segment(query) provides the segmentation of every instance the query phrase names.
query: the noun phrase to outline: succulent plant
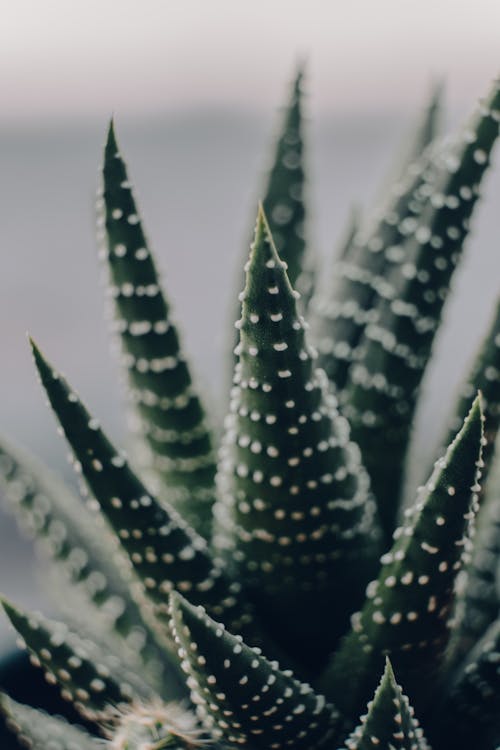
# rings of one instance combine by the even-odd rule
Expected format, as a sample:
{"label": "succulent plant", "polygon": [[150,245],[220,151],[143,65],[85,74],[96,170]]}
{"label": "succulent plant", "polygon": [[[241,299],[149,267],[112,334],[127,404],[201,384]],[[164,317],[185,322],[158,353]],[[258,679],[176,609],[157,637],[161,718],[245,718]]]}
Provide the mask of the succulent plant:
{"label": "succulent plant", "polygon": [[500,741],[500,480],[500,458],[495,443],[500,421],[500,318],[498,311],[461,389],[435,465],[410,506],[401,493],[412,423],[420,386],[500,122],[500,89],[497,81],[467,129],[447,142],[437,137],[437,90],[388,192],[368,220],[353,215],[329,273],[312,273],[312,252],[306,241],[300,71],[293,85],[245,271],[229,408],[218,457],[206,409],[196,388],[162,287],[111,122],[104,151],[98,230],[113,320],[112,333],[120,342],[133,435],[130,457],[114,446],[68,382],[31,340],[36,369],[80,476],[85,503],[35,458],[3,438],[0,442],[0,477],[7,504],[39,543],[61,612],[61,622],[27,611],[2,598],[3,609],[32,657],[82,715],[82,727],[0,695],[0,711],[13,734],[36,750],[98,750],[105,742],[111,750],[186,749],[209,743],[219,748],[361,750],[372,748],[493,750]]}

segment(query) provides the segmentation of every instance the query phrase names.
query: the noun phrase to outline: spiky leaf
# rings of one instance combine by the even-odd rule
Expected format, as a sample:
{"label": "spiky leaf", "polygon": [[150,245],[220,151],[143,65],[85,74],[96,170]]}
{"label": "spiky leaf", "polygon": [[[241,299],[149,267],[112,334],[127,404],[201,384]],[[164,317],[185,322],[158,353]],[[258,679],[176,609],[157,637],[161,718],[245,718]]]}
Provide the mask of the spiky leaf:
{"label": "spiky leaf", "polygon": [[[430,144],[438,140],[441,128],[444,86],[442,80],[436,80],[431,85],[424,105],[416,118],[415,124],[411,127],[392,168],[390,176],[386,181],[386,185],[390,188],[404,178],[408,171],[409,166],[416,163]],[[387,192],[382,197],[382,202],[387,199]]]}
{"label": "spiky leaf", "polygon": [[20,742],[34,750],[95,750],[102,750],[102,741],[90,735],[82,729],[70,724],[63,719],[54,717],[38,710],[19,703],[0,692],[0,714],[4,716],[7,726],[11,732],[17,736]]}
{"label": "spiky leaf", "polygon": [[4,599],[0,601],[9,619],[38,663],[43,667],[50,681],[59,684],[63,697],[72,701],[77,709],[85,716],[94,719],[104,716],[109,706],[127,702],[135,698],[147,698],[153,695],[151,689],[136,673],[127,671],[116,658],[102,651],[93,643],[87,639],[83,640],[77,634],[70,632],[64,623],[53,621],[34,613],[26,613]]}
{"label": "spiky leaf", "polygon": [[500,591],[499,587],[500,559],[500,461],[494,459],[493,468],[483,494],[477,519],[477,526],[472,542],[471,558],[465,569],[457,595],[452,642],[450,646],[450,662],[455,663],[459,657],[464,657],[483,635],[487,629],[498,617],[500,606]]}
{"label": "spiky leaf", "polygon": [[374,747],[389,748],[396,750],[430,750],[418,722],[414,716],[414,711],[401,688],[397,683],[390,663],[387,658],[384,673],[372,701],[368,704],[367,713],[361,717],[361,723],[350,736],[346,742],[344,750],[373,750]]}
{"label": "spiky leaf", "polygon": [[210,533],[211,506],[214,499],[215,459],[202,405],[194,390],[191,375],[180,345],[178,330],[172,321],[168,303],[162,291],[155,265],[141,223],[124,162],[119,151],[112,122],[104,149],[102,219],[105,230],[106,256],[115,320],[114,329],[119,334],[130,387],[129,395],[138,417],[138,432],[148,447],[146,463],[159,477],[154,490],[159,493],[165,486],[170,501],[193,527],[208,538]]}
{"label": "spiky leaf", "polygon": [[238,638],[227,632],[223,626],[209,618],[201,608],[195,608],[180,596],[175,594],[171,596],[172,629],[183,668],[187,673],[193,701],[197,707],[200,718],[216,737],[230,744],[249,744],[253,747],[275,750],[286,747],[301,748],[321,747],[338,733],[339,719],[337,712],[320,696],[315,694],[310,686],[296,681],[290,672],[281,671],[277,663],[268,661],[257,649],[251,649]]}
{"label": "spiky leaf", "polygon": [[117,710],[110,718],[106,733],[109,740],[108,750],[162,750],[166,748],[170,750],[192,750],[198,746],[203,745],[206,741],[193,713],[177,703],[167,703],[157,700],[149,703],[137,704]]}
{"label": "spiky leaf", "polygon": [[461,430],[443,458],[438,461],[429,481],[419,492],[415,505],[407,511],[404,525],[395,531],[393,547],[380,559],[382,565],[378,578],[367,586],[367,598],[362,610],[352,616],[352,629],[342,642],[321,683],[324,690],[347,715],[353,716],[359,712],[374,688],[375,675],[381,671],[384,654],[389,656],[419,711],[430,699],[449,636],[448,621],[453,600],[453,589],[457,573],[461,567],[464,548],[469,544],[471,522],[477,507],[477,481],[482,435],[481,401],[477,398]]}
{"label": "spiky leaf", "polygon": [[482,395],[485,420],[485,443],[483,447],[483,483],[488,472],[496,438],[500,424],[500,301],[499,301],[488,331],[480,348],[475,357],[470,371],[465,381],[461,386],[459,396],[455,405],[452,418],[449,425],[448,434],[444,444],[452,438],[466,414],[470,400],[478,389]]}
{"label": "spiky leaf", "polygon": [[[335,400],[329,393],[324,372],[315,370],[314,357],[304,335],[305,322],[297,313],[296,298],[274,244],[262,209],[259,213],[243,299],[235,383],[219,473],[221,500],[215,508],[219,527],[215,540],[228,564],[236,567],[235,577],[250,589],[264,622],[278,642],[291,651],[298,651],[307,666],[329,653],[334,639],[346,629],[348,609],[358,606],[379,551],[375,508],[367,475],[359,461],[359,451],[349,438],[349,426],[337,411]],[[345,615],[339,614],[337,599],[345,601]]]}
{"label": "spiky leaf", "polygon": [[32,344],[36,366],[52,407],[77,460],[77,466],[111,527],[117,535],[132,564],[148,598],[153,604],[156,615],[162,619],[166,616],[168,593],[175,588],[185,592],[189,591],[195,603],[203,604],[209,611],[232,626],[239,632],[250,619],[248,609],[240,598],[240,585],[229,580],[225,575],[221,561],[211,558],[206,541],[189,527],[172,507],[155,499],[147,490],[132,470],[123,455],[117,452],[99,426],[61,375],[50,366],[36,346]]}
{"label": "spiky leaf", "polygon": [[349,409],[347,413],[352,425],[354,439],[358,441],[373,483],[386,533],[391,534],[398,505],[405,458],[418,391],[428,360],[454,270],[460,258],[471,215],[479,194],[479,186],[489,163],[491,151],[498,135],[500,103],[500,85],[495,81],[492,91],[469,126],[453,143],[447,152],[413,230],[402,245],[404,263],[394,265],[385,281],[385,295],[379,296],[377,306],[365,328],[356,363],[351,370],[348,394]]}
{"label": "spiky leaf", "polygon": [[[83,503],[65,484],[37,459],[26,451],[1,438],[0,443],[0,486],[3,496],[22,527],[35,537],[44,555],[55,562],[60,577],[56,592],[66,589],[64,597],[68,598],[68,587],[73,605],[77,601],[91,620],[94,630],[98,629],[105,639],[119,638],[121,645],[117,647],[140,656],[147,671],[151,673],[150,664],[157,675],[161,661],[158,646],[142,619],[137,605],[130,596],[131,577],[113,539],[89,512]],[[70,586],[60,587],[66,578]]]}

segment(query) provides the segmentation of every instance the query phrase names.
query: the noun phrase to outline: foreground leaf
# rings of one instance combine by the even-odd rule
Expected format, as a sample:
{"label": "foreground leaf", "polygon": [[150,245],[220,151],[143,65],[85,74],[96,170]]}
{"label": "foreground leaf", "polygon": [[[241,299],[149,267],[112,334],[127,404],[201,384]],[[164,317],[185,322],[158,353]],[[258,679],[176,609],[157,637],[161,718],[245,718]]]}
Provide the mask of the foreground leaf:
{"label": "foreground leaf", "polygon": [[171,596],[172,630],[183,668],[187,674],[193,702],[196,706],[200,718],[216,737],[230,744],[248,744],[254,747],[275,750],[286,747],[309,749],[332,742],[339,730],[339,714],[320,696],[315,694],[310,686],[296,681],[290,672],[281,671],[277,663],[269,661],[261,655],[259,649],[251,649],[238,638],[226,631],[222,625],[211,620],[201,608],[195,608],[180,596],[175,594]]}
{"label": "foreground leaf", "polygon": [[395,541],[390,551],[382,556],[379,577],[368,585],[366,601],[361,611],[352,616],[352,631],[345,637],[320,683],[322,688],[345,714],[352,717],[358,714],[374,689],[375,676],[382,670],[384,656],[389,655],[419,712],[432,700],[432,686],[437,689],[436,681],[449,637],[449,618],[453,601],[453,588],[457,574],[463,564],[463,552],[470,544],[471,524],[477,509],[477,481],[482,435],[482,417],[479,398],[477,398],[461,430],[443,458],[439,461],[429,481],[420,491],[415,504],[406,514],[405,522],[394,534]]}
{"label": "foreground leaf", "polygon": [[171,317],[168,303],[162,291],[155,265],[144,234],[124,162],[120,154],[111,122],[105,149],[103,172],[103,195],[102,206],[107,250],[105,254],[115,317],[115,331],[119,334],[123,352],[122,362],[126,369],[130,388],[129,397],[138,417],[136,421],[139,433],[147,447],[145,463],[159,478],[154,491],[168,493],[169,502],[207,539],[210,534],[211,505],[214,499],[215,459],[202,405],[194,390],[190,373],[179,343],[179,335]]}

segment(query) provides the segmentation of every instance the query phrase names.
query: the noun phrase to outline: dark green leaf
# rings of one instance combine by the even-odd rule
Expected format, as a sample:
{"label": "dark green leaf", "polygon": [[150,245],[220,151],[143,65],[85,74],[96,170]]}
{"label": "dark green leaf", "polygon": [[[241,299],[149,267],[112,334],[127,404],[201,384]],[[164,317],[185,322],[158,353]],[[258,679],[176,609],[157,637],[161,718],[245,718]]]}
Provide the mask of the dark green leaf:
{"label": "dark green leaf", "polygon": [[144,234],[124,162],[121,157],[111,122],[105,149],[103,176],[102,222],[105,228],[106,258],[115,316],[115,332],[119,334],[123,352],[122,362],[127,371],[130,388],[129,395],[138,417],[138,431],[148,448],[146,462],[160,479],[155,491],[166,490],[170,503],[176,507],[195,529],[209,539],[211,508],[214,497],[215,458],[201,403],[194,390],[190,373],[179,343],[179,335],[172,321],[168,303],[162,291],[155,265]]}
{"label": "dark green leaf", "polygon": [[462,568],[464,551],[470,546],[471,523],[477,508],[477,482],[482,434],[482,417],[479,398],[477,398],[461,430],[443,458],[439,460],[428,482],[419,492],[414,506],[406,512],[404,524],[394,533],[394,545],[381,559],[381,568],[378,578],[367,586],[367,600],[361,611],[352,616],[352,631],[346,636],[322,679],[321,687],[349,717],[357,715],[373,691],[375,677],[382,669],[384,656],[389,655],[419,711],[431,700],[449,636],[449,620],[453,599],[453,589],[458,571]]}
{"label": "dark green leaf", "polygon": [[408,234],[412,232],[435,175],[435,148],[429,147],[435,135],[439,96],[436,90],[422,120],[416,130],[402,163],[398,163],[396,174],[384,199],[371,218],[352,239],[348,252],[341,253],[329,278],[331,283],[319,287],[317,296],[311,301],[313,338],[319,352],[319,365],[323,367],[338,392],[339,398],[343,401],[343,390],[348,383],[348,375],[365,327],[373,318],[373,309],[379,297],[385,297],[388,288],[386,278],[391,268],[405,263],[406,257],[401,246]]}
{"label": "dark green leaf", "polygon": [[496,81],[491,92],[467,128],[446,151],[433,183],[411,232],[402,244],[403,262],[394,265],[386,277],[384,295],[379,295],[376,309],[372,311],[356,356],[357,360],[350,372],[350,384],[346,398],[350,404],[346,414],[351,422],[354,438],[359,444],[372,481],[381,516],[387,535],[392,531],[399,501],[404,464],[418,392],[440,321],[444,302],[447,298],[453,273],[458,264],[469,227],[469,220],[478,197],[480,183],[486,171],[499,130],[500,86]]}
{"label": "dark green leaf", "polygon": [[59,585],[54,589],[57,594],[61,589],[61,583],[66,579],[64,599],[70,595],[73,604],[77,601],[104,638],[119,637],[121,648],[140,656],[147,671],[151,673],[150,664],[156,674],[161,661],[158,646],[144,623],[137,605],[129,594],[133,579],[117,545],[97,517],[89,512],[81,500],[56,476],[32,455],[2,438],[0,442],[0,488],[5,499],[22,526],[36,539],[44,556],[52,560],[60,575]]}
{"label": "dark green leaf", "polygon": [[339,729],[339,714],[320,696],[315,694],[310,686],[297,681],[289,671],[281,671],[277,662],[271,662],[262,656],[259,649],[252,649],[225,630],[224,626],[211,620],[200,607],[195,608],[179,595],[171,595],[172,630],[183,668],[187,674],[193,702],[197,707],[200,718],[216,737],[232,745],[247,743],[253,747],[274,750],[288,747],[308,749],[313,747],[318,748],[335,737]]}
{"label": "dark green leaf", "polygon": [[487,334],[480,348],[475,357],[470,371],[460,390],[459,396],[454,408],[447,435],[443,443],[446,444],[456,432],[466,414],[470,400],[479,389],[481,393],[485,418],[485,443],[483,449],[483,482],[485,481],[490,464],[496,438],[500,424],[500,300],[497,306]]}
{"label": "dark green leaf", "polygon": [[0,601],[12,624],[34,657],[37,664],[43,667],[50,682],[58,683],[63,697],[73,702],[75,706],[83,715],[94,720],[104,716],[109,707],[138,698],[151,698],[153,694],[150,688],[138,675],[123,668],[118,659],[100,650],[96,644],[69,631],[66,624],[50,620],[38,614],[24,612],[5,600]]}
{"label": "dark green leaf", "polygon": [[145,594],[153,604],[155,615],[161,619],[166,617],[168,594],[174,588],[189,593],[194,602],[206,606],[208,610],[239,632],[251,620],[248,608],[241,600],[239,584],[231,582],[225,575],[222,562],[210,556],[205,540],[190,528],[172,507],[158,501],[151,495],[133,472],[122,454],[117,452],[66,381],[47,362],[33,343],[33,352],[37,368],[51,405],[76,458],[77,466],[111,527],[117,535],[133,566]]}
{"label": "dark green leaf", "polygon": [[102,750],[102,741],[93,737],[83,730],[70,724],[63,719],[54,717],[36,709],[18,703],[4,694],[0,693],[0,714],[4,715],[8,727],[18,738],[20,742],[34,750],[76,750]]}
{"label": "dark green leaf", "polygon": [[480,504],[477,520],[477,526],[472,541],[471,559],[467,565],[458,590],[452,640],[450,647],[450,662],[456,663],[457,659],[465,656],[483,635],[487,628],[497,619],[500,607],[500,461],[495,461]]}
{"label": "dark green leaf", "polygon": [[493,742],[485,742],[485,738],[496,733],[497,739],[500,731],[500,619],[496,619],[490,626],[482,638],[454,672],[447,690],[447,698],[440,712],[444,719],[443,724],[451,740],[455,737],[466,738],[469,743],[469,747],[478,746],[493,747]]}
{"label": "dark green leaf", "polygon": [[[314,368],[314,356],[304,336],[305,322],[297,313],[295,296],[273,242],[264,215],[260,210],[244,293],[237,366],[219,473],[221,500],[216,507],[218,532],[214,540],[228,564],[236,567],[235,575],[249,590],[263,621],[279,644],[294,653],[309,667],[331,651],[333,639],[347,629],[349,611],[361,603],[363,591],[380,551],[378,530],[368,478],[360,462],[359,451],[349,438],[349,425],[337,411],[335,399],[330,395],[324,373]],[[339,613],[338,599],[344,600],[345,612]]]}

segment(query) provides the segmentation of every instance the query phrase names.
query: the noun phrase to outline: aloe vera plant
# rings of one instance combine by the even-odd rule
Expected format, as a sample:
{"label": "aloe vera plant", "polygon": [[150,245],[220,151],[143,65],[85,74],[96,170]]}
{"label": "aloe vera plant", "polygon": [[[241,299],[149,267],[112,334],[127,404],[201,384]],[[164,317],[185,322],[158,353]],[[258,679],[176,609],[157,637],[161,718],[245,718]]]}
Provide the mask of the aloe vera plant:
{"label": "aloe vera plant", "polygon": [[500,316],[496,314],[461,389],[436,462],[411,505],[404,505],[400,492],[415,405],[453,273],[459,261],[478,189],[499,131],[500,89],[496,83],[470,127],[445,144],[436,138],[437,92],[386,197],[367,221],[353,214],[330,273],[313,285],[312,254],[304,235],[301,71],[295,80],[257,220],[240,299],[232,390],[218,458],[206,406],[196,388],[142,224],[112,123],[107,134],[99,200],[98,234],[128,389],[127,400],[135,426],[130,458],[114,445],[70,384],[31,340],[37,374],[71,452],[86,503],[26,451],[0,440],[0,480],[7,504],[38,542],[56,591],[62,619],[50,619],[1,598],[2,607],[32,657],[85,719],[85,729],[0,695],[0,712],[13,736],[37,750],[99,750],[158,750],[210,744],[222,748],[326,750],[496,748],[500,740],[500,491],[500,459],[495,448],[500,419]]}

